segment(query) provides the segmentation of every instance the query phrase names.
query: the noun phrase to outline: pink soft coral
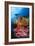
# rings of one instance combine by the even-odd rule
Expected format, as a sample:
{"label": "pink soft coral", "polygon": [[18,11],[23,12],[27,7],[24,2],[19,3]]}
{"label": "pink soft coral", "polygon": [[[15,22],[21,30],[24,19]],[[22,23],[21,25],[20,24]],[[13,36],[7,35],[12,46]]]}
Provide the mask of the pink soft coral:
{"label": "pink soft coral", "polygon": [[17,28],[13,30],[16,32],[16,36],[18,37],[22,36],[20,37],[27,36],[28,36],[28,28],[21,27],[23,28],[17,27]]}

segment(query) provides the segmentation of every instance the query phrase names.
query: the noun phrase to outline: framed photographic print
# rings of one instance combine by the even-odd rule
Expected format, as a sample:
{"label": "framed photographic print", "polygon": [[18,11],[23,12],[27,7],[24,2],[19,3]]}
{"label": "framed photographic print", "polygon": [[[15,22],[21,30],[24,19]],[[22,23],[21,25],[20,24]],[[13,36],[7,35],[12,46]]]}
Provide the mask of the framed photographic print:
{"label": "framed photographic print", "polygon": [[5,44],[8,44],[6,45],[11,44],[16,44],[29,43],[34,43],[34,4],[32,3],[19,2],[13,2],[5,1]]}

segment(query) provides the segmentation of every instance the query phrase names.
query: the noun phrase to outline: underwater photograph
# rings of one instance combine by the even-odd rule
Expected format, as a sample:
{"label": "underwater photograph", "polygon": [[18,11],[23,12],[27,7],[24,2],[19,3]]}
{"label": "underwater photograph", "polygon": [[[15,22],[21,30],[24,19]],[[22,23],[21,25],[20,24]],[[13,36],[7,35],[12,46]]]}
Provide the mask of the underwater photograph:
{"label": "underwater photograph", "polygon": [[20,44],[23,44],[34,43],[34,3],[21,2],[18,2],[14,1],[16,2],[12,1],[5,1],[5,45]]}
{"label": "underwater photograph", "polygon": [[29,38],[29,8],[19,7],[12,7],[11,10],[11,39],[18,38]]}

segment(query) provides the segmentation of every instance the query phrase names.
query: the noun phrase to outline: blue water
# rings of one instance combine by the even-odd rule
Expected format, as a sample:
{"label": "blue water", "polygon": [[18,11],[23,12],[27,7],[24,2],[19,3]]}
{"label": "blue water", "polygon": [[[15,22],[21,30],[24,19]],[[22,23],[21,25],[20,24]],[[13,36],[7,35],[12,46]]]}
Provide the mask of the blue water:
{"label": "blue water", "polygon": [[11,16],[12,22],[13,22],[18,19],[19,16],[29,16],[29,8],[25,8],[17,7],[12,7],[11,10]]}

